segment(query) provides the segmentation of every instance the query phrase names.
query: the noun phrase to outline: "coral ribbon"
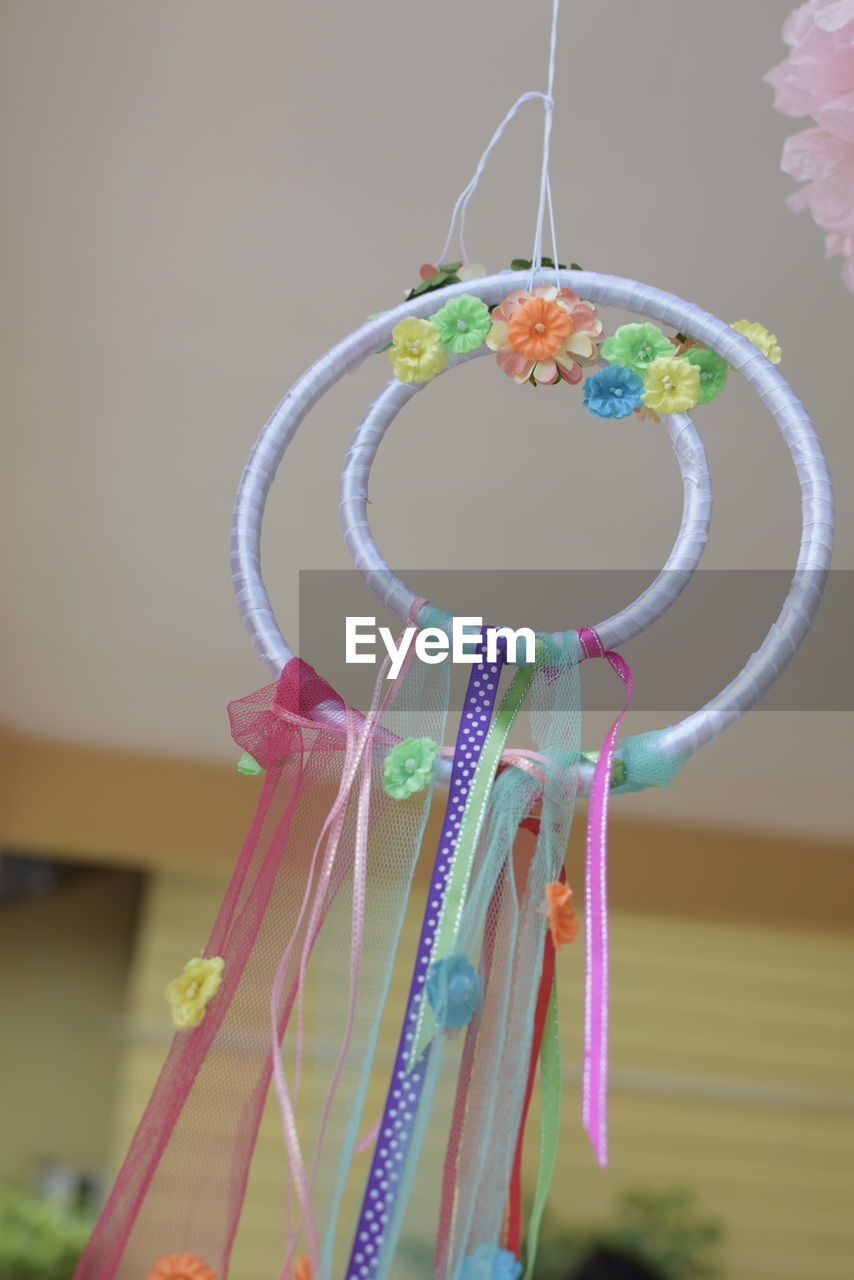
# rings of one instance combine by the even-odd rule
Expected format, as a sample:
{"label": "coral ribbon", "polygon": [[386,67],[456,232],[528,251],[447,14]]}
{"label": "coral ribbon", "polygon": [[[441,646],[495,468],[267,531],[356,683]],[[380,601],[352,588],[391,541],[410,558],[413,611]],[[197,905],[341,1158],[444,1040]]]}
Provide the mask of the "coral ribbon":
{"label": "coral ribbon", "polygon": [[585,657],[605,657],[625,688],[624,706],[605,736],[594,770],[589,799],[586,844],[585,903],[585,998],[582,1097],[582,1119],[600,1167],[607,1164],[607,1119],[609,996],[609,949],[607,887],[607,821],[612,769],[618,734],[632,697],[633,681],[631,668],[619,654],[606,650],[599,636],[593,629],[580,629],[579,637]]}
{"label": "coral ribbon", "polygon": [[[311,1198],[332,1105],[352,1037],[361,960],[367,869],[368,822],[371,788],[371,744],[383,717],[411,662],[414,650],[410,649],[395,682],[385,681],[390,663],[387,658],[379,669],[370,708],[359,728],[352,707],[345,706],[347,728],[344,765],[338,793],[321,831],[313,855],[310,874],[297,922],[298,929],[309,903],[314,869],[325,841],[323,862],[310,910],[296,984],[297,1004],[297,1031],[294,1049],[294,1084],[292,1093],[288,1086],[280,1053],[282,1032],[277,1015],[287,968],[297,935],[294,930],[279,962],[270,997],[273,1075],[290,1174],[299,1209],[299,1219],[293,1223],[289,1193],[287,1209],[286,1253],[279,1280],[287,1280],[301,1226],[306,1238],[309,1262],[315,1276],[320,1274],[319,1237]],[[347,1021],[335,1068],[322,1111],[312,1168],[307,1172],[296,1125],[296,1110],[303,1065],[303,998],[307,966],[328,905],[328,893],[349,803],[360,769],[354,858],[350,985]],[[412,607],[416,609],[427,602],[419,598]]]}
{"label": "coral ribbon", "polygon": [[[537,1062],[540,1055],[542,1042],[554,979],[555,967],[555,948],[550,934],[546,933],[544,944],[543,963],[540,978],[535,1015],[528,1076],[519,1127],[510,1185],[504,1235],[504,1247],[518,1257],[521,1246],[521,1182],[524,1135],[535,1079]],[[565,871],[561,869],[561,881],[565,882]]]}

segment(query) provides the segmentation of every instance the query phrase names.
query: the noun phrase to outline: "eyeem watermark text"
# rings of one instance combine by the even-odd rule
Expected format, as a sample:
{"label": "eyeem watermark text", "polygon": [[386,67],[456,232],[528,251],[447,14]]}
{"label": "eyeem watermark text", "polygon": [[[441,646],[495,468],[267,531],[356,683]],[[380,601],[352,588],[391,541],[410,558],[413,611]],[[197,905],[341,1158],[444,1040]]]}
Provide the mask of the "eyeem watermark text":
{"label": "eyeem watermark text", "polygon": [[[437,664],[450,659],[453,663],[474,664],[480,660],[478,645],[484,632],[483,618],[453,616],[450,636],[439,627],[417,628],[411,625],[405,629],[398,644],[392,631],[386,627],[377,628],[375,616],[347,616],[345,623],[345,659],[347,663],[377,664],[377,642],[381,641],[390,660],[387,679],[396,679],[413,644],[416,657],[425,664]],[[486,628],[486,662],[497,662],[499,647],[502,641],[506,644],[506,658],[508,663],[534,664],[535,660],[536,638],[533,629],[525,628],[491,627]],[[518,656],[521,641],[523,656]]]}

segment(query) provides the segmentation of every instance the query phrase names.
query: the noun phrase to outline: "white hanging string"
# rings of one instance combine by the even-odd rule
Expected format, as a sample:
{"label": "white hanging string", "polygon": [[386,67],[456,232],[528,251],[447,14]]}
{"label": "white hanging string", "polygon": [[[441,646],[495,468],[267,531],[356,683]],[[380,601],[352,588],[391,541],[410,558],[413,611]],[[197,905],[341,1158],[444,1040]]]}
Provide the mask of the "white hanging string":
{"label": "white hanging string", "polygon": [[458,216],[460,220],[458,240],[460,252],[464,262],[468,261],[464,238],[466,210],[470,199],[478,185],[487,163],[488,158],[521,106],[528,101],[537,99],[546,102],[546,95],[538,91],[529,91],[519,97],[510,109],[495,132],[479,160],[475,173],[456,201],[453,211],[447,237],[439,257],[434,261],[438,267],[445,261],[451,245]]}
{"label": "white hanging string", "polygon": [[529,289],[533,287],[535,275],[540,267],[542,259],[542,240],[545,211],[548,204],[551,227],[556,278],[559,286],[553,210],[551,204],[549,162],[550,156],[550,145],[554,105],[553,95],[556,59],[557,33],[560,0],[553,0],[549,55],[547,92],[544,101],[544,127],[540,190],[531,271],[529,279]]}
{"label": "white hanging string", "polygon": [[555,74],[558,20],[560,0],[553,0],[548,71],[548,89],[546,93],[531,90],[520,96],[507,113],[481,156],[473,176],[458,198],[454,206],[445,243],[435,263],[438,268],[445,262],[453,240],[456,225],[459,217],[458,243],[463,262],[469,262],[465,242],[465,223],[468,204],[478,185],[489,157],[511,121],[525,102],[539,99],[544,105],[544,126],[540,189],[529,288],[533,287],[535,277],[542,264],[542,245],[545,216],[547,210],[556,282],[559,288],[558,256],[549,167],[551,133],[554,108],[553,90]]}

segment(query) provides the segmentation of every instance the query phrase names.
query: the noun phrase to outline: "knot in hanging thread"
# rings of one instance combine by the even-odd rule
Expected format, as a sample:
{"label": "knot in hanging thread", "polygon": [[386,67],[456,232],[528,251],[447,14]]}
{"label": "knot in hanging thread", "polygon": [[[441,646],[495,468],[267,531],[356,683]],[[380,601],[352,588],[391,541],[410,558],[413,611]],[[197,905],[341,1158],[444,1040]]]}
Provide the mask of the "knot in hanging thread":
{"label": "knot in hanging thread", "polygon": [[542,269],[543,234],[546,211],[548,215],[555,283],[560,290],[559,260],[550,179],[550,145],[555,102],[553,94],[556,62],[557,30],[560,0],[553,0],[546,92],[529,91],[521,95],[512,106],[496,130],[480,158],[472,178],[457,199],[453,209],[448,232],[443,248],[435,261],[442,264],[447,258],[459,218],[458,245],[463,262],[469,262],[465,241],[465,221],[468,204],[479,183],[491,153],[522,105],[531,100],[541,100],[544,110],[544,121],[540,186],[528,288],[533,289],[537,275]]}

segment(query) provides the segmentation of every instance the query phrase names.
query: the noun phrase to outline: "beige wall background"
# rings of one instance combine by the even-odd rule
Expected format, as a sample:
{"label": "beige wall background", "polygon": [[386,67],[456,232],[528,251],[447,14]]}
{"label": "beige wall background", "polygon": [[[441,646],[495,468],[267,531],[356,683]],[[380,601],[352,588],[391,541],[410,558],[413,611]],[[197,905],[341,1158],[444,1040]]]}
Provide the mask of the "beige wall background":
{"label": "beige wall background", "polygon": [[0,1053],[0,1180],[29,1181],[36,1162],[59,1163],[94,1177],[107,1171],[114,1132],[114,1099],[122,1055],[116,1031],[118,1015],[127,997],[127,979],[136,919],[136,885],[122,870],[99,868],[79,871],[47,898],[3,903],[0,927],[0,1009],[2,1013],[2,1046]]}
{"label": "beige wall background", "polygon": [[[549,4],[432,2],[428,8],[385,0],[356,5],[326,0],[152,0],[148,4],[7,0],[0,12],[0,141],[5,169],[1,410],[6,424],[0,514],[6,582],[2,714],[16,729],[40,736],[193,758],[232,759],[223,704],[265,682],[230,599],[227,557],[229,509],[244,461],[261,425],[298,374],[367,315],[396,301],[442,244],[452,204],[509,103],[524,89],[544,87]],[[762,74],[784,56],[779,31],[791,0],[564,2],[560,41],[552,173],[561,251],[570,261],[661,285],[728,319],[761,318],[782,340],[786,373],[814,416],[844,494],[851,471],[848,377],[853,305],[811,222],[784,209],[791,183],[777,168],[783,138],[799,125],[775,114]],[[417,581],[419,568],[659,567],[677,529],[680,492],[664,435],[636,424],[592,430],[577,396],[528,395],[483,361],[432,386],[393,428],[376,464],[371,511],[380,546]],[[756,713],[707,750],[676,795],[631,797],[632,814],[848,836],[850,716]],[[705,564],[719,568],[784,568],[794,563],[798,518],[792,464],[764,409],[736,384],[698,419],[712,463],[717,511]],[[295,646],[298,569],[347,566],[337,523],[336,481],[349,436],[389,371],[379,357],[337,386],[305,423],[271,495],[264,547],[268,587]],[[497,269],[532,246],[542,117],[530,103],[503,139],[470,210],[471,257]],[[841,503],[838,568],[854,563],[850,503]],[[653,713],[633,720],[632,732],[662,723]],[[495,446],[485,473],[480,456],[487,434]]]}

